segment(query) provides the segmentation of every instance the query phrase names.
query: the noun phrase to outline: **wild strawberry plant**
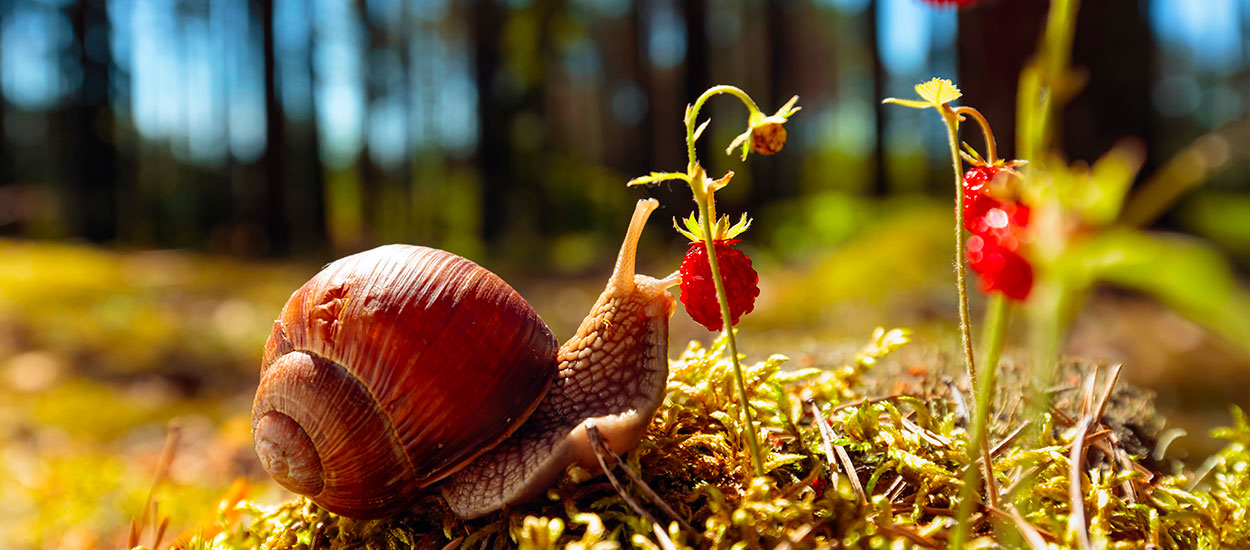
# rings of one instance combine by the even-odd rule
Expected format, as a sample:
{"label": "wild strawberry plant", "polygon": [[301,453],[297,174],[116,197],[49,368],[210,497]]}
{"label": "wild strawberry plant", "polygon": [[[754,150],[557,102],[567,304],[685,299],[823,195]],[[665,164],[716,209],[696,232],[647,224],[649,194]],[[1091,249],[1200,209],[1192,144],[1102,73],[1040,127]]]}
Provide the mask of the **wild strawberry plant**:
{"label": "wild strawberry plant", "polygon": [[[1000,503],[995,466],[988,448],[989,409],[1011,304],[1023,305],[1031,315],[1034,385],[1044,388],[1054,381],[1063,334],[1083,299],[1099,281],[1120,284],[1151,295],[1221,332],[1243,342],[1250,325],[1242,312],[1250,310],[1250,297],[1236,287],[1229,267],[1214,252],[1195,242],[1147,233],[1138,229],[1163,209],[1157,196],[1176,198],[1181,194],[1156,180],[1147,186],[1146,200],[1127,195],[1144,155],[1133,142],[1123,142],[1091,167],[1078,163],[1070,166],[1058,160],[1053,129],[1055,112],[1080,84],[1067,64],[1077,0],[1054,0],[1040,53],[1021,73],[1017,149],[1031,162],[999,160],[989,122],[973,107],[951,105],[963,95],[952,82],[936,78],[915,87],[921,100],[885,99],[887,103],[938,111],[948,131],[953,169],[956,178],[955,209],[956,283],[959,296],[961,337],[967,373],[976,390],[969,444],[970,456],[979,456],[986,509],[1030,512],[1028,499],[1016,498],[1013,504]],[[973,357],[964,266],[979,276],[981,289],[988,297],[980,370]],[[970,467],[964,475],[950,548],[961,548],[969,536],[967,523],[980,482]],[[959,124],[970,117],[979,125],[985,138],[985,157],[966,145],[960,152]],[[1086,530],[1095,527],[1074,511],[1068,533],[1083,547],[1090,543]],[[1032,412],[1049,419],[1048,395],[1033,396]],[[1073,480],[1072,501],[1080,498],[1079,484]],[[973,165],[966,173],[961,166],[964,159]]]}
{"label": "wild strawberry plant", "polygon": [[741,159],[745,161],[750,152],[770,155],[779,152],[786,144],[787,134],[784,125],[789,117],[800,110],[796,95],[772,115],[765,115],[747,93],[736,87],[723,85],[710,88],[688,106],[684,117],[688,162],[686,172],[656,172],[633,179],[627,185],[642,185],[677,180],[688,183],[697,209],[684,230],[676,228],[693,241],[682,265],[681,300],[691,318],[710,330],[723,330],[727,341],[748,442],[756,476],[764,474],[764,464],[739,362],[734,328],[742,315],[751,311],[758,292],[758,278],[747,256],[733,247],[735,237],[747,229],[751,223],[743,213],[742,221],[730,228],[727,218],[717,218],[715,206],[715,192],[725,187],[733,177],[733,171],[714,181],[697,160],[695,144],[711,120],[696,125],[703,105],[713,96],[727,94],[739,99],[748,109],[748,128],[734,139],[725,152],[731,155],[735,149],[741,149]]}

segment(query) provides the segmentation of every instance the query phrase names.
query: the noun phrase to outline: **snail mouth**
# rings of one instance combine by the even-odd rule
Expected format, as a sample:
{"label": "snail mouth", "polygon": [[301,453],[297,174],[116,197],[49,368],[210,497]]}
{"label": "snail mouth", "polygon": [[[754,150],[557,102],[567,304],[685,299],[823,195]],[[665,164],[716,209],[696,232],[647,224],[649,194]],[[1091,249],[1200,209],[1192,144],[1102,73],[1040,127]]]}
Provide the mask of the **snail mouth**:
{"label": "snail mouth", "polygon": [[269,411],[257,423],[255,429],[256,452],[264,468],[280,484],[291,491],[308,496],[316,496],[321,492],[324,482],[321,460],[309,436],[297,422],[285,414],[275,411]]}

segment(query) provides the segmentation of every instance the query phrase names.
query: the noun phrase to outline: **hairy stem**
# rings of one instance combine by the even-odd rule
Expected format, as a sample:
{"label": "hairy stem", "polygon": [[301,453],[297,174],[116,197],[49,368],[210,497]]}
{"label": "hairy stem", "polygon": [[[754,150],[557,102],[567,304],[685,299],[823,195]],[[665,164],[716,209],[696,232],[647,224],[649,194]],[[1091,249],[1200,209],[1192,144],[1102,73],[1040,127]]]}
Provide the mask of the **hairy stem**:
{"label": "hairy stem", "polygon": [[948,105],[943,105],[941,112],[947,127],[952,157],[952,164],[955,174],[955,193],[956,199],[954,236],[956,253],[955,262],[956,282],[959,301],[960,328],[962,349],[964,354],[966,370],[971,383],[975,386],[976,378],[976,371],[972,349],[965,267],[966,248],[963,237],[964,225],[964,196],[962,188],[963,175],[962,164],[958,147],[958,116]]}
{"label": "hairy stem", "polygon": [[752,115],[760,112],[758,107],[752,99],[742,90],[734,86],[726,85],[719,85],[710,88],[700,95],[688,110],[685,122],[688,154],[688,166],[687,173],[693,176],[697,165],[694,134],[699,111],[707,100],[716,95],[723,93],[730,94],[742,101]]}
{"label": "hairy stem", "polygon": [[991,128],[988,122],[980,112],[974,108],[965,106],[961,106],[953,109],[956,114],[960,116],[967,115],[972,117],[978,124],[982,130],[986,145],[986,161],[991,165],[995,164],[997,160],[996,142]]}
{"label": "hairy stem", "polygon": [[[1000,292],[989,296],[985,318],[985,331],[982,338],[982,372],[975,390],[975,405],[971,427],[972,433],[976,434],[969,452],[970,456],[981,455],[981,477],[986,479],[986,503],[993,508],[998,507],[999,494],[994,482],[988,437],[989,414],[991,406],[991,396],[996,380],[996,369],[1004,341],[1009,313],[1007,299]],[[970,516],[973,505],[973,496],[981,485],[977,469],[969,468],[964,474],[956,517],[963,518]],[[964,541],[959,539],[958,544],[962,545]]]}
{"label": "hairy stem", "polygon": [[[954,233],[956,248],[955,270],[959,304],[961,342],[965,359],[965,365],[978,405],[976,414],[986,407],[979,406],[988,402],[988,390],[993,386],[984,386],[978,381],[972,349],[970,320],[964,262],[966,255],[965,243],[963,238],[964,224],[964,205],[962,160],[959,154],[958,122],[959,114],[948,105],[943,104],[939,110],[947,127],[955,179],[956,208]],[[998,500],[997,489],[993,474],[988,442],[988,431],[984,423],[978,427],[974,422],[969,439],[970,457],[980,456],[986,492],[986,504],[996,508]],[[972,508],[972,496],[975,491],[974,483],[965,483],[962,488],[955,532],[951,539],[949,549],[962,549],[967,539],[969,518]],[[989,373],[984,380],[993,383],[993,374]],[[969,472],[976,471],[970,467]]]}
{"label": "hairy stem", "polygon": [[715,214],[711,191],[707,189],[706,176],[697,161],[694,135],[699,112],[706,101],[713,96],[722,93],[727,93],[740,99],[753,114],[759,111],[757,106],[745,92],[733,86],[723,85],[707,89],[688,110],[685,121],[688,156],[688,172],[695,201],[699,211],[700,224],[703,230],[703,244],[707,253],[713,281],[721,311],[724,332],[735,377],[737,391],[755,476],[764,475],[763,460],[740,362],[728,299],[720,272],[713,241],[714,237],[712,226]]}

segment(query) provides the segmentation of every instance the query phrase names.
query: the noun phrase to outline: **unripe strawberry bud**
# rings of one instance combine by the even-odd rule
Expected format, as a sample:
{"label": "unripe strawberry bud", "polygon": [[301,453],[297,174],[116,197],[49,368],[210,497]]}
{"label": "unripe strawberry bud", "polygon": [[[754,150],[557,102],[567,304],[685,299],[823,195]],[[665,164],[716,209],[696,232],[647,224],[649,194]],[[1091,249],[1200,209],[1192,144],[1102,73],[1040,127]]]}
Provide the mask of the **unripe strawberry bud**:
{"label": "unripe strawberry bud", "polygon": [[767,155],[772,155],[782,150],[787,140],[787,132],[783,125],[784,120],[775,122],[771,117],[761,124],[751,128],[752,151]]}

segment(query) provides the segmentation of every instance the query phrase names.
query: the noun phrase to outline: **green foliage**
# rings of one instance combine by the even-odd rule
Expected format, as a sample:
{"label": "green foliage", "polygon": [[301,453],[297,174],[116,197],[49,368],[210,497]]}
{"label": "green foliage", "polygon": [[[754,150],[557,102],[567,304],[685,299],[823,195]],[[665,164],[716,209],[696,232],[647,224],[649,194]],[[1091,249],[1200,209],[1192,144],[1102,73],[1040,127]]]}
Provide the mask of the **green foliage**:
{"label": "green foliage", "polygon": [[1250,333],[1250,296],[1238,283],[1228,259],[1209,243],[1182,236],[1151,232],[1116,224],[1136,173],[1142,163],[1142,152],[1135,142],[1123,142],[1088,168],[1079,163],[1069,166],[1052,158],[1028,173],[1030,184],[1024,188],[1035,205],[1036,235],[1033,245],[1044,278],[1054,282],[1069,299],[1064,311],[1043,311],[1035,317],[1048,324],[1070,318],[1082,304],[1081,297],[1100,284],[1107,283],[1138,291],[1157,300],[1240,346],[1246,346],[1245,334]]}
{"label": "green foliage", "polygon": [[1232,270],[1225,258],[1207,244],[1181,236],[1151,235],[1130,231],[1108,231],[1083,243],[1065,260],[1080,264],[1068,266],[1067,272],[1081,272],[1089,279],[1106,281],[1151,295],[1178,312],[1198,322],[1232,342],[1246,345],[1245,335],[1250,334],[1250,296],[1238,285]]}

